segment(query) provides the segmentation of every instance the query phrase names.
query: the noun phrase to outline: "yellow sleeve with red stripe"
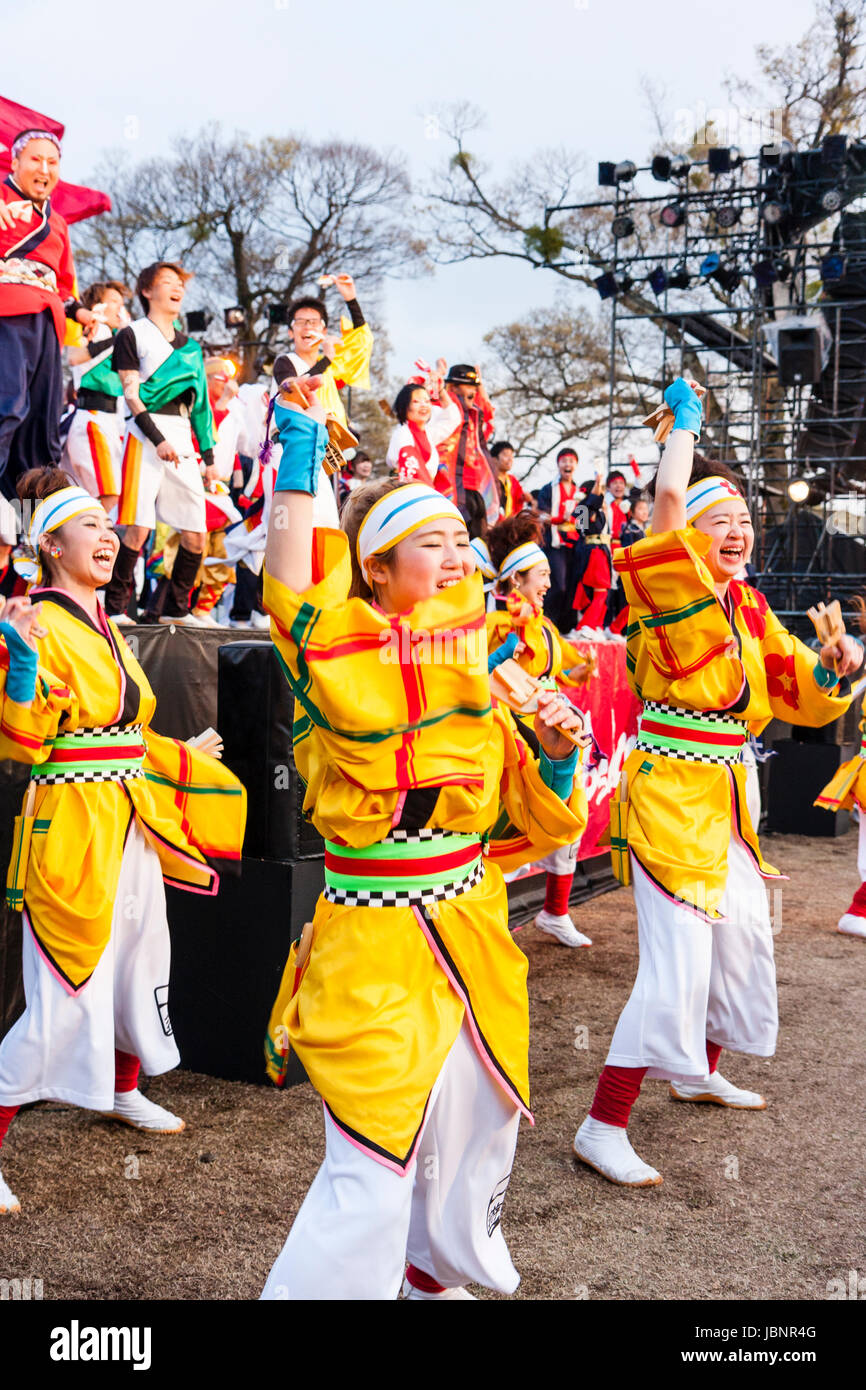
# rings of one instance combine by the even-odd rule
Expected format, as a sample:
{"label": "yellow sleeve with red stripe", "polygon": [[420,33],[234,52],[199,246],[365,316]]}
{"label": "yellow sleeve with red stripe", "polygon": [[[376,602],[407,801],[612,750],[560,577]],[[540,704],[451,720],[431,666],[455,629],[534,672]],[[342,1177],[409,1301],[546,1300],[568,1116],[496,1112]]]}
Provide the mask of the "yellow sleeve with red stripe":
{"label": "yellow sleeve with red stripe", "polygon": [[38,765],[48,760],[54,739],[62,722],[70,722],[73,729],[78,723],[78,699],[73,691],[42,668],[38,667],[35,696],[29,706],[20,704],[8,698],[6,691],[6,677],[9,666],[9,654],[4,640],[0,639],[0,758]]}

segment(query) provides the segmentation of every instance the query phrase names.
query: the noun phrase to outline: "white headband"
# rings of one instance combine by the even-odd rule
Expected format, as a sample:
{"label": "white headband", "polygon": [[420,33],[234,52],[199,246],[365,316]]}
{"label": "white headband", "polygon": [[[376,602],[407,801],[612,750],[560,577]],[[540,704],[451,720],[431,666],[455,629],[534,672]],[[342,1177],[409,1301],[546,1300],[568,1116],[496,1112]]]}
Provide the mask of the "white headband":
{"label": "white headband", "polygon": [[80,514],[100,507],[98,500],[79,487],[70,486],[53,493],[38,503],[34,510],[28,530],[18,550],[13,556],[13,565],[16,573],[32,584],[40,584],[42,580],[42,560],[39,549],[39,540],[41,536],[53,531]]}
{"label": "white headband", "polygon": [[33,140],[44,139],[51,141],[56,147],[60,154],[61,146],[58,137],[52,132],[37,130],[32,130],[24,133],[15,140],[11,148],[10,154],[12,158],[17,158],[28,143]]}
{"label": "white headband", "polygon": [[363,574],[367,575],[367,560],[376,554],[389,549],[417,529],[435,519],[452,518],[465,525],[462,515],[450,500],[427,485],[412,483],[393,490],[377,500],[366,514],[359,530],[356,546],[358,560]]}
{"label": "white headband", "polygon": [[517,547],[508,553],[499,569],[499,579],[504,580],[513,573],[528,570],[540,563],[548,563],[547,558],[535,541],[529,541]]}
{"label": "white headband", "polygon": [[485,579],[491,580],[496,578],[497,572],[491,558],[489,550],[484,540],[479,537],[470,541],[470,547],[475,555],[477,568]]}
{"label": "white headband", "polygon": [[685,493],[687,523],[691,523],[708,510],[719,503],[728,502],[733,499],[743,503],[745,500],[740,492],[727,480],[718,476],[712,476],[700,480],[689,487]]}

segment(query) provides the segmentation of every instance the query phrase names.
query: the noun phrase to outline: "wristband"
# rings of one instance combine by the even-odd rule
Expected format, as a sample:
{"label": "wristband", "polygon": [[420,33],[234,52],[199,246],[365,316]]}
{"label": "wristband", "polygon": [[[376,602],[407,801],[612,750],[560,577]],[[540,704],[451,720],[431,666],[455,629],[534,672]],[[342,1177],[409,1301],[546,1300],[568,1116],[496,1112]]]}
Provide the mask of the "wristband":
{"label": "wristband", "polygon": [[576,746],[566,758],[552,760],[543,748],[539,748],[539,768],[542,780],[546,786],[564,801],[568,801],[572,793],[575,773],[579,757],[579,750]]}
{"label": "wristband", "polygon": [[145,410],[134,416],[134,422],[139,430],[147,440],[157,447],[166,440],[152,419],[149,413]]}
{"label": "wristband", "polygon": [[201,458],[205,468],[212,466],[214,461],[213,456],[213,447],[209,447],[201,450]]}
{"label": "wristband", "polygon": [[297,410],[288,409],[277,404],[274,410],[274,422],[278,430],[282,451],[274,491],[303,492],[315,497],[318,487],[319,472],[328,440],[328,433],[324,425]]}
{"label": "wristband", "polygon": [[689,384],[682,378],[678,378],[664,391],[664,400],[674,413],[674,429],[690,430],[699,440],[701,431],[702,409],[701,400]]}
{"label": "wristband", "polygon": [[26,705],[31,703],[35,695],[38,663],[38,654],[20,635],[11,624],[0,621],[0,631],[5,639],[9,657],[9,667],[6,679],[6,696],[18,704]]}
{"label": "wristband", "polygon": [[495,652],[488,654],[488,673],[490,673],[506,660],[511,658],[513,655],[519,640],[517,633],[511,632],[500,647]]}
{"label": "wristband", "polygon": [[823,689],[829,689],[836,685],[841,678],[832,670],[826,669],[820,661],[813,669],[813,676],[817,685]]}

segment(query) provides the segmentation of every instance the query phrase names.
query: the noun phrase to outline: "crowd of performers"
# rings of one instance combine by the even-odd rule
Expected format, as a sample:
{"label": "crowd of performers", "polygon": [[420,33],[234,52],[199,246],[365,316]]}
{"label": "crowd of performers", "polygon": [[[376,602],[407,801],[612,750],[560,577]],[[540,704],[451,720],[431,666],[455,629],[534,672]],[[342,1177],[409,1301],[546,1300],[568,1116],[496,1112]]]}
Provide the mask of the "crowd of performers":
{"label": "crowd of performers", "polygon": [[[337,383],[364,372],[371,338],[348,276],[336,279],[350,317],[339,347],[329,342],[323,301],[298,301],[292,315],[293,348],[255,402],[272,445],[257,523],[264,612],[295,703],[294,758],[305,788],[304,811],[325,840],[323,893],[287,963],[266,1036],[266,1070],[279,1086],[294,1051],[324,1102],[325,1157],[263,1289],[265,1298],[466,1300],[470,1282],[510,1294],[519,1282],[500,1224],[522,1115],[529,1119],[527,959],[509,931],[506,879],[527,864],[541,864],[549,877],[539,927],[567,946],[590,945],[566,910],[576,847],[587,822],[584,722],[570,697],[594,672],[547,607],[575,511],[568,459],[533,507],[490,461],[487,405],[474,367],[420,369],[396,401],[391,478],[350,477],[340,518],[324,463],[333,419],[345,421]],[[242,422],[236,418],[221,457],[219,429],[230,414],[226,379],[175,326],[186,279],[182,267],[161,262],[138,277],[145,317],[123,323],[124,286],[104,286],[71,312],[90,332],[75,361],[79,398],[62,467],[10,468],[27,522],[12,562],[25,593],[8,590],[0,617],[0,755],[31,766],[7,878],[7,904],[22,911],[25,1010],[0,1042],[0,1146],[21,1104],[61,1099],[157,1134],[178,1133],[185,1122],[139,1092],[139,1070],[160,1075],[179,1062],[169,1017],[165,882],[212,895],[222,873],[240,870],[245,790],[223,764],[213,730],[188,741],[160,737],[154,697],[122,631],[140,548],[157,518],[172,527],[174,554],[164,616],[184,622],[208,537],[204,491],[235,465]],[[847,634],[815,651],[786,630],[744,576],[753,544],[751,517],[735,474],[695,453],[702,417],[701,389],[679,379],[664,393],[675,422],[653,483],[652,530],[612,552],[622,589],[628,680],[642,706],[637,741],[613,798],[620,877],[634,886],[640,965],[573,1153],[616,1185],[654,1187],[662,1175],[632,1150],[626,1126],[645,1076],[667,1078],[673,1099],[757,1111],[767,1102],[718,1073],[722,1050],[772,1057],[777,1035],[776,979],[764,881],[781,875],[761,857],[745,744],[774,717],[812,727],[832,722],[848,706],[864,650]],[[47,316],[23,336],[24,375],[60,358],[52,299],[20,302],[17,318]],[[13,151],[13,194],[40,210],[27,158],[48,188],[54,139],[35,132]],[[866,803],[865,746],[820,795],[829,807]],[[35,426],[26,410],[15,430],[2,427],[6,461],[27,462]],[[838,927],[866,937],[866,884]],[[598,530],[582,537],[590,557],[577,582],[610,595],[593,568]],[[211,569],[237,562],[229,513]],[[530,704],[501,694],[507,670],[532,683]],[[586,516],[606,512],[603,479],[587,487]],[[21,1208],[0,1174],[0,1215]],[[35,246],[61,266],[48,234]],[[43,197],[42,228],[57,234]]]}

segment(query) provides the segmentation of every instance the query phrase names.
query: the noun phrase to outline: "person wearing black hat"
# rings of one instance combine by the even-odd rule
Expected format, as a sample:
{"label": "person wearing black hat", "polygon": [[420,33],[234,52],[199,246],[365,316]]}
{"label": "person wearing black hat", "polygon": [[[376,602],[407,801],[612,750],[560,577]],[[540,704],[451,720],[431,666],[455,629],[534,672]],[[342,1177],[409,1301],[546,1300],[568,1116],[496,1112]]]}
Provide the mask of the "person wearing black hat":
{"label": "person wearing black hat", "polygon": [[455,364],[448,372],[445,383],[450,397],[459,408],[462,416],[459,427],[438,448],[440,467],[434,485],[455,503],[466,521],[471,539],[483,535],[487,524],[494,524],[500,513],[499,495],[495,482],[496,471],[487,443],[492,434],[494,409],[484,390],[478,368],[467,364]]}

